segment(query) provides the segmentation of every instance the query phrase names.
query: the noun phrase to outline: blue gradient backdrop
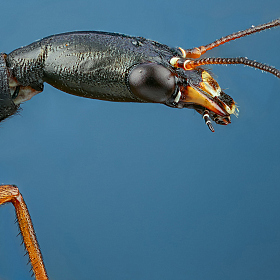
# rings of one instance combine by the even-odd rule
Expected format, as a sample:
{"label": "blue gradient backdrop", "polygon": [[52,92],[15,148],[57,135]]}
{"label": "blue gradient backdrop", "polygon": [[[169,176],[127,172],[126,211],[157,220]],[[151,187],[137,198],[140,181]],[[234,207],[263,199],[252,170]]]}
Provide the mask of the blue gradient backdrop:
{"label": "blue gradient backdrop", "polygon": [[[280,279],[280,157],[279,135],[280,80],[271,75],[242,66],[213,66],[212,70],[221,87],[236,100],[240,109],[239,119],[233,117],[232,124],[226,127],[216,126],[214,134],[209,131],[198,114],[190,110],[177,110],[154,104],[122,104],[83,99],[63,93],[46,84],[44,92],[22,106],[21,114],[0,125],[0,184],[18,184],[29,207],[43,254],[50,279],[146,280],[165,280]],[[1,0],[0,35],[0,51],[8,53],[15,49],[52,34],[76,30],[102,30],[146,37],[168,45],[189,48],[209,43],[224,35],[280,17],[280,0],[192,1],[141,0],[67,1]],[[0,208],[0,280],[30,280],[29,266],[19,239],[12,205],[7,205]],[[229,43],[209,52],[208,56],[245,56],[280,68],[280,27]]]}

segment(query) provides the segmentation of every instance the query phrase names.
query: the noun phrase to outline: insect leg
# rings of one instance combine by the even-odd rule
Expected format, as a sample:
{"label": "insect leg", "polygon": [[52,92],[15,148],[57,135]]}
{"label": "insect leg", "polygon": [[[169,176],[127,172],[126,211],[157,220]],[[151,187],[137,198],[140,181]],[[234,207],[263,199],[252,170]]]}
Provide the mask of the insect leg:
{"label": "insect leg", "polygon": [[36,280],[48,280],[48,278],[44,264],[42,256],[33,226],[29,212],[22,196],[17,187],[13,185],[2,185],[0,188],[0,205],[6,203],[10,202],[14,205],[16,213],[18,225],[23,239],[23,242],[28,253],[33,272],[35,276]]}

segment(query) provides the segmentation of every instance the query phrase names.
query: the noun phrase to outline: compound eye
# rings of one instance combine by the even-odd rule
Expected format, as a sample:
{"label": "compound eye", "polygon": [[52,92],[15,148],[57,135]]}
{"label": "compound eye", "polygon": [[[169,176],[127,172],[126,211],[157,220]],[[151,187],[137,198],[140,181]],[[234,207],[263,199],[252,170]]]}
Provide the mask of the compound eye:
{"label": "compound eye", "polygon": [[131,70],[128,77],[128,82],[131,92],[138,97],[146,101],[158,103],[165,103],[171,96],[174,92],[176,87],[175,76],[168,69],[161,65],[154,63],[144,63],[138,65]]}

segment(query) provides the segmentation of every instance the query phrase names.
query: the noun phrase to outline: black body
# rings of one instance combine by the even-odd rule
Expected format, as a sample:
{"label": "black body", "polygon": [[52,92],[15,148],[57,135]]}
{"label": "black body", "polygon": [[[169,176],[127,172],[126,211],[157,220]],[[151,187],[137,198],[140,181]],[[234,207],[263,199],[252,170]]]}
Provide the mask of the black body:
{"label": "black body", "polygon": [[174,72],[169,62],[172,57],[178,55],[178,51],[167,46],[141,37],[132,37],[113,33],[99,32],[72,32],[48,37],[12,52],[7,57],[7,65],[12,71],[14,76],[21,85],[26,86],[30,86],[39,91],[43,91],[43,82],[46,82],[59,89],[66,92],[83,97],[113,101],[136,102],[147,102],[147,100],[138,97],[132,94],[127,84],[127,78],[131,69],[138,64],[149,62],[160,64]]}
{"label": "black body", "polygon": [[241,64],[260,69],[280,78],[280,71],[273,67],[245,58],[199,58],[206,52],[227,42],[273,27],[280,26],[280,18],[276,20],[240,31],[221,38],[209,44],[192,49],[172,48],[154,41],[139,37],[135,37],[114,33],[93,31],[85,32],[72,32],[50,36],[14,51],[9,54],[0,54],[0,121],[15,113],[20,104],[30,99],[43,90],[44,81],[57,88],[68,93],[83,97],[110,101],[127,102],[159,103],[176,108],[192,108],[201,114],[210,130],[214,132],[210,119],[221,125],[226,125],[231,122],[230,115],[238,115],[238,109],[233,99],[224,92],[212,76],[200,66],[216,64]]}
{"label": "black body", "polygon": [[0,93],[0,121],[14,114],[21,103],[27,101],[43,90],[44,81],[60,90],[78,96],[109,101],[124,102],[159,103],[176,108],[193,108],[202,115],[206,115],[217,123],[227,125],[230,121],[230,116],[235,110],[234,101],[221,91],[220,87],[207,71],[199,67],[189,70],[176,66],[177,59],[184,59],[184,50],[180,48],[172,48],[154,41],[139,37],[135,37],[114,33],[91,31],[93,32],[72,32],[50,36],[24,47],[15,50],[8,55],[3,54],[0,63],[3,67],[2,76],[2,89]]}
{"label": "black body", "polygon": [[17,110],[18,106],[15,105],[12,99],[10,92],[8,76],[9,76],[8,70],[6,66],[5,58],[6,54],[0,54],[0,121],[14,114]]}

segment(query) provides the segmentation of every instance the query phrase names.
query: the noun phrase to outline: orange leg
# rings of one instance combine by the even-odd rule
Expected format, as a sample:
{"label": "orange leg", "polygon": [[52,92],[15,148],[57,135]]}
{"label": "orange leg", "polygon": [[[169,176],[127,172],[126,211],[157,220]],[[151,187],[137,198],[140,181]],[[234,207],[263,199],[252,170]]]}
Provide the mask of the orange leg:
{"label": "orange leg", "polygon": [[44,264],[42,256],[36,236],[31,219],[31,218],[24,200],[17,187],[13,185],[2,185],[0,188],[0,205],[6,203],[11,202],[14,206],[16,211],[17,219],[24,244],[29,256],[31,265],[35,276],[36,280],[48,280],[48,278]]}

